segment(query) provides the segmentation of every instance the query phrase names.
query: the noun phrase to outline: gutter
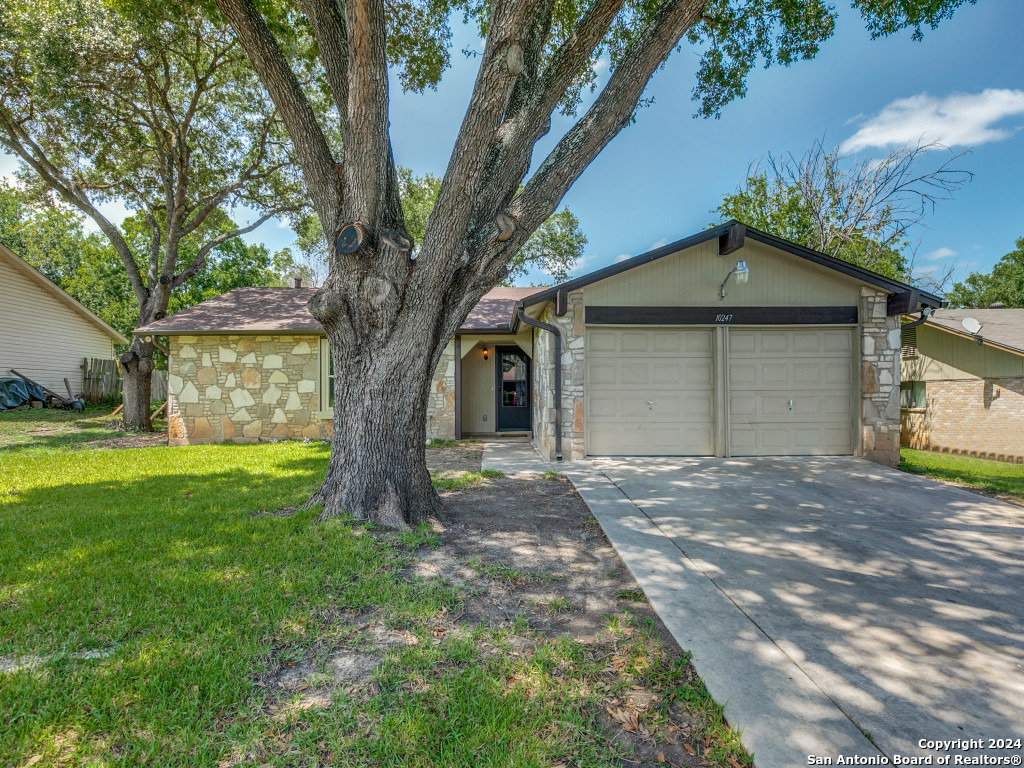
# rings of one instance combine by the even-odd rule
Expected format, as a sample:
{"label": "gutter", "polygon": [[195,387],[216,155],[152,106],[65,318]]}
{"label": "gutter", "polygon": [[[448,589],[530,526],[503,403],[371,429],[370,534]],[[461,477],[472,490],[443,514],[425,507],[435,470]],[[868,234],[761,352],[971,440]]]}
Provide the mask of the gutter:
{"label": "gutter", "polygon": [[554,395],[555,405],[555,455],[556,461],[562,462],[562,387],[561,364],[561,332],[556,326],[533,319],[524,314],[523,302],[519,300],[516,304],[515,316],[516,326],[519,322],[551,333],[554,337],[555,355],[554,363],[555,391]]}

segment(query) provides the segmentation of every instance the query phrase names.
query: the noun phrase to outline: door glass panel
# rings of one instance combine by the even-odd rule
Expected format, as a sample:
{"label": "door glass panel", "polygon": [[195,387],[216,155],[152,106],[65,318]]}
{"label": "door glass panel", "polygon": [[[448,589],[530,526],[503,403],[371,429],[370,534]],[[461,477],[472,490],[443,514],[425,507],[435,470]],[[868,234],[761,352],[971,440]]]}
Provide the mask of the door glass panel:
{"label": "door glass panel", "polygon": [[527,387],[525,381],[502,381],[502,404],[506,407],[524,407],[528,405],[527,396]]}
{"label": "door glass panel", "polygon": [[523,357],[515,353],[503,352],[501,361],[502,367],[502,380],[505,382],[526,381],[526,363]]}

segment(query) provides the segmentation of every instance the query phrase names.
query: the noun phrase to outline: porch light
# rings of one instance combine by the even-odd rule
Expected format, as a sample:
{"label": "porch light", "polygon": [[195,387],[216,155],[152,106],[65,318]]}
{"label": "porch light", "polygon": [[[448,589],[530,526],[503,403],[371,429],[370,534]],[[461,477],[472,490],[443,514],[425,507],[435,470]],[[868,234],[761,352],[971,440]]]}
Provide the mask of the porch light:
{"label": "porch light", "polygon": [[724,299],[726,295],[725,286],[730,276],[735,275],[737,284],[744,284],[748,282],[750,272],[744,260],[739,260],[734,268],[727,274],[720,287],[720,298]]}
{"label": "porch light", "polygon": [[483,349],[483,358],[485,361],[488,360],[489,353],[487,348],[486,345]]}

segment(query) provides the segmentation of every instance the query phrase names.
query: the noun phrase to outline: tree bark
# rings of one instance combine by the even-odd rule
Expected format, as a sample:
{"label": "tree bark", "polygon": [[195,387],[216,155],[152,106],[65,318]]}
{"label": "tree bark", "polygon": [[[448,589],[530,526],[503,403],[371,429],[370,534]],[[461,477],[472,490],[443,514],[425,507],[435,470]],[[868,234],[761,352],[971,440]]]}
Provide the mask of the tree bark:
{"label": "tree bark", "polygon": [[429,518],[444,518],[443,505],[432,485],[425,461],[426,423],[427,405],[435,367],[448,341],[447,337],[424,330],[432,325],[424,312],[425,326],[413,321],[391,334],[382,334],[371,322],[358,327],[351,319],[323,313],[335,370],[335,396],[331,458],[323,484],[309,501],[310,506],[323,505],[320,520],[345,514],[389,528],[406,528]]}
{"label": "tree bark", "polygon": [[152,372],[154,367],[152,358],[153,345],[135,337],[126,353],[121,356],[122,370],[123,405],[122,417],[125,428],[134,431],[152,431],[150,417]]}

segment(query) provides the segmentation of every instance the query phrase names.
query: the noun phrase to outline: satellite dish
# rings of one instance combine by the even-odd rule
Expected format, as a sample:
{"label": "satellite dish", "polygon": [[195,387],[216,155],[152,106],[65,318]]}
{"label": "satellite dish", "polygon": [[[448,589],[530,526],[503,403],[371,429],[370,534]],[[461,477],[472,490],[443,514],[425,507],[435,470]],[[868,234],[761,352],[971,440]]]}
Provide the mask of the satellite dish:
{"label": "satellite dish", "polygon": [[972,317],[965,317],[962,321],[963,327],[972,335],[977,335],[983,325],[976,319]]}

